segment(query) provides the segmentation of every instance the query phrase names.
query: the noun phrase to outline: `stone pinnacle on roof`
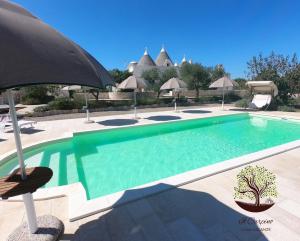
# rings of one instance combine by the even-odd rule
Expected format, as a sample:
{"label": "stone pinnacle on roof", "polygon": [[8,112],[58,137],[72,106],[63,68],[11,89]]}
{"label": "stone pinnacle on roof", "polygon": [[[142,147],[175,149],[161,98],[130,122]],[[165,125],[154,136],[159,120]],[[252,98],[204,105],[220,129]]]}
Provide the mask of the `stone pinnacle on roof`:
{"label": "stone pinnacle on roof", "polygon": [[165,46],[162,46],[161,50],[158,56],[155,61],[157,66],[173,66],[173,63],[164,47]]}
{"label": "stone pinnacle on roof", "polygon": [[185,55],[184,56],[181,62],[182,64],[187,62]]}
{"label": "stone pinnacle on roof", "polygon": [[141,58],[138,63],[138,65],[149,66],[155,66],[155,63],[151,57],[148,53],[148,51],[146,47],[144,54]]}

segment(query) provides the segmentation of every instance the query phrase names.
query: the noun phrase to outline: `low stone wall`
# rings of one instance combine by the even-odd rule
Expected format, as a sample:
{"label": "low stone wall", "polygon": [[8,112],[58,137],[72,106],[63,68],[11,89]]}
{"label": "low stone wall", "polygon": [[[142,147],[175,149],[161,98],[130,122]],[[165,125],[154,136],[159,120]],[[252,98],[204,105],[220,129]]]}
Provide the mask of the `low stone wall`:
{"label": "low stone wall", "polygon": [[[85,113],[85,111],[80,109],[76,109],[72,110],[54,110],[42,112],[34,112],[29,115],[26,116],[28,117],[44,117],[48,116],[65,114],[80,113]],[[124,111],[132,109],[132,106],[128,105],[124,106],[99,108],[91,109],[90,112],[94,112],[113,111]],[[160,103],[162,104],[158,104],[146,105],[140,106],[140,108],[149,108],[168,107],[172,105],[173,104],[168,104]]]}
{"label": "low stone wall", "polygon": [[[222,95],[222,90],[216,89],[218,90],[200,90],[199,92],[199,96],[202,97],[223,96]],[[225,90],[225,94],[233,94],[237,95],[242,98],[246,95],[247,95],[248,91],[246,90]],[[196,96],[196,91],[194,90],[187,90],[189,91],[184,91],[183,90],[182,95],[187,97],[190,98],[195,98]]]}
{"label": "low stone wall", "polygon": [[133,99],[133,92],[109,92],[108,95],[109,99],[114,100],[120,100],[129,99]]}
{"label": "low stone wall", "polygon": [[[132,99],[133,99],[133,92],[108,92],[108,95],[109,99],[114,100]],[[138,99],[156,98],[157,97],[157,93],[148,91],[150,92],[137,92],[136,95]]]}

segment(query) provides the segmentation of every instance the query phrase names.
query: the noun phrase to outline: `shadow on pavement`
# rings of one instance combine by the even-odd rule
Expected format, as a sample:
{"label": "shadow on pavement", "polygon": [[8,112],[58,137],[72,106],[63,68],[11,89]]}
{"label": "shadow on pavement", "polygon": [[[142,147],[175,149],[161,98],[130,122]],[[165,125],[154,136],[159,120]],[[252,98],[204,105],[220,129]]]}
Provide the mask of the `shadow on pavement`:
{"label": "shadow on pavement", "polygon": [[151,116],[144,119],[146,119],[154,121],[162,121],[177,120],[182,118],[178,116],[164,115],[159,115],[157,116]]}
{"label": "shadow on pavement", "polygon": [[[256,240],[263,241],[268,240],[261,231],[253,218],[238,212],[221,202],[213,196],[205,192],[193,191],[180,188],[165,184],[159,184],[147,188],[131,190],[126,191],[122,197],[115,203],[116,207],[98,218],[83,224],[77,229],[72,240],[81,241],[108,240],[115,241],[120,240],[157,241],[155,240],[174,241],[180,240],[189,241],[203,240],[215,241],[226,240],[235,241],[239,240],[244,241]],[[154,191],[161,191],[161,193],[130,202],[125,205],[117,206],[123,201],[127,201],[133,198],[139,197],[142,193],[150,194]]]}
{"label": "shadow on pavement", "polygon": [[185,113],[194,114],[201,114],[210,113],[213,111],[201,110],[184,110],[181,112]]}
{"label": "shadow on pavement", "polygon": [[[24,128],[20,129],[21,134],[27,134],[29,135],[45,131],[46,130],[31,128]],[[13,133],[13,130],[9,130],[9,131],[6,132],[8,133]]]}
{"label": "shadow on pavement", "polygon": [[107,120],[98,122],[96,123],[107,126],[122,126],[136,124],[138,121],[134,119],[109,119],[111,120]]}

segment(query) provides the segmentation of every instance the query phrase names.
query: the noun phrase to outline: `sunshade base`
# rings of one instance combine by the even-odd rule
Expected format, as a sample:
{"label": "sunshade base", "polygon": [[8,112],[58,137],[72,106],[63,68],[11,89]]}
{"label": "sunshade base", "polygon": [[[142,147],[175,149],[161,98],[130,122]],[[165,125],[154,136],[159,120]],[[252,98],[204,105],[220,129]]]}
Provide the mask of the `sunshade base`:
{"label": "sunshade base", "polygon": [[60,236],[63,234],[64,230],[64,226],[61,220],[51,215],[46,215],[38,217],[37,218],[38,231],[34,234],[31,234],[29,230],[27,222],[25,222],[22,224],[11,233],[8,238],[7,241],[54,241],[59,240]]}

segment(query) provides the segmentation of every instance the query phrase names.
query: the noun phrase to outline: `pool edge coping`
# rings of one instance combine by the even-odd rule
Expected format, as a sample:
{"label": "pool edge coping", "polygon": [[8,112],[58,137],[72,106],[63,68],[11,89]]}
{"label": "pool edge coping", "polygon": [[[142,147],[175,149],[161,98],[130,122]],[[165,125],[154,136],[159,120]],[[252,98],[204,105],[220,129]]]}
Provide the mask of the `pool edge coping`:
{"label": "pool edge coping", "polygon": [[[218,115],[208,116],[204,116],[186,119],[180,119],[172,120],[147,123],[137,123],[132,125],[120,126],[112,126],[108,128],[102,129],[79,131],[69,132],[65,134],[65,136],[60,137],[52,138],[48,140],[39,141],[26,145],[22,145],[23,152],[25,151],[29,151],[33,148],[35,148],[46,144],[50,144],[57,141],[64,141],[70,139],[74,137],[74,135],[79,135],[85,133],[89,133],[107,131],[113,130],[124,129],[134,127],[153,125],[165,124],[175,122],[185,121],[192,120],[207,118],[211,118],[223,116],[235,115],[246,114],[250,115],[252,113],[246,112],[242,112],[238,111],[235,113],[219,113]],[[12,149],[14,150],[9,151],[4,154],[0,155],[0,166],[4,164],[12,158],[16,157],[17,153],[16,149]]]}
{"label": "pool edge coping", "polygon": [[[62,186],[40,189],[33,194],[35,200],[44,200],[67,196],[68,198],[68,215],[69,221],[75,221],[92,215],[97,213],[102,212],[127,203],[177,187],[185,185],[192,182],[230,170],[258,161],[282,153],[295,149],[300,147],[300,140],[290,142],[238,157],[189,171],[138,186],[101,197],[89,200],[86,197],[86,192],[82,184],[79,182]],[[36,143],[24,148],[28,149],[33,148],[42,144],[50,143],[59,140],[71,139],[74,133],[69,136],[59,138],[55,138],[42,142]],[[282,117],[245,112],[252,116],[259,116],[277,119],[283,119]],[[21,201],[21,195],[7,200],[8,202]],[[137,190],[134,195],[130,195],[126,194],[126,198],[124,198],[124,193],[129,190]],[[290,119],[299,123],[300,119],[284,118],[285,121]],[[11,158],[11,156],[15,154],[15,151],[11,151],[14,153],[7,154],[6,159]],[[157,186],[157,184],[168,184],[165,186]],[[213,117],[224,116],[222,115],[218,115]],[[0,164],[2,164],[3,159],[1,159]],[[201,119],[199,118],[191,118],[194,119]]]}

